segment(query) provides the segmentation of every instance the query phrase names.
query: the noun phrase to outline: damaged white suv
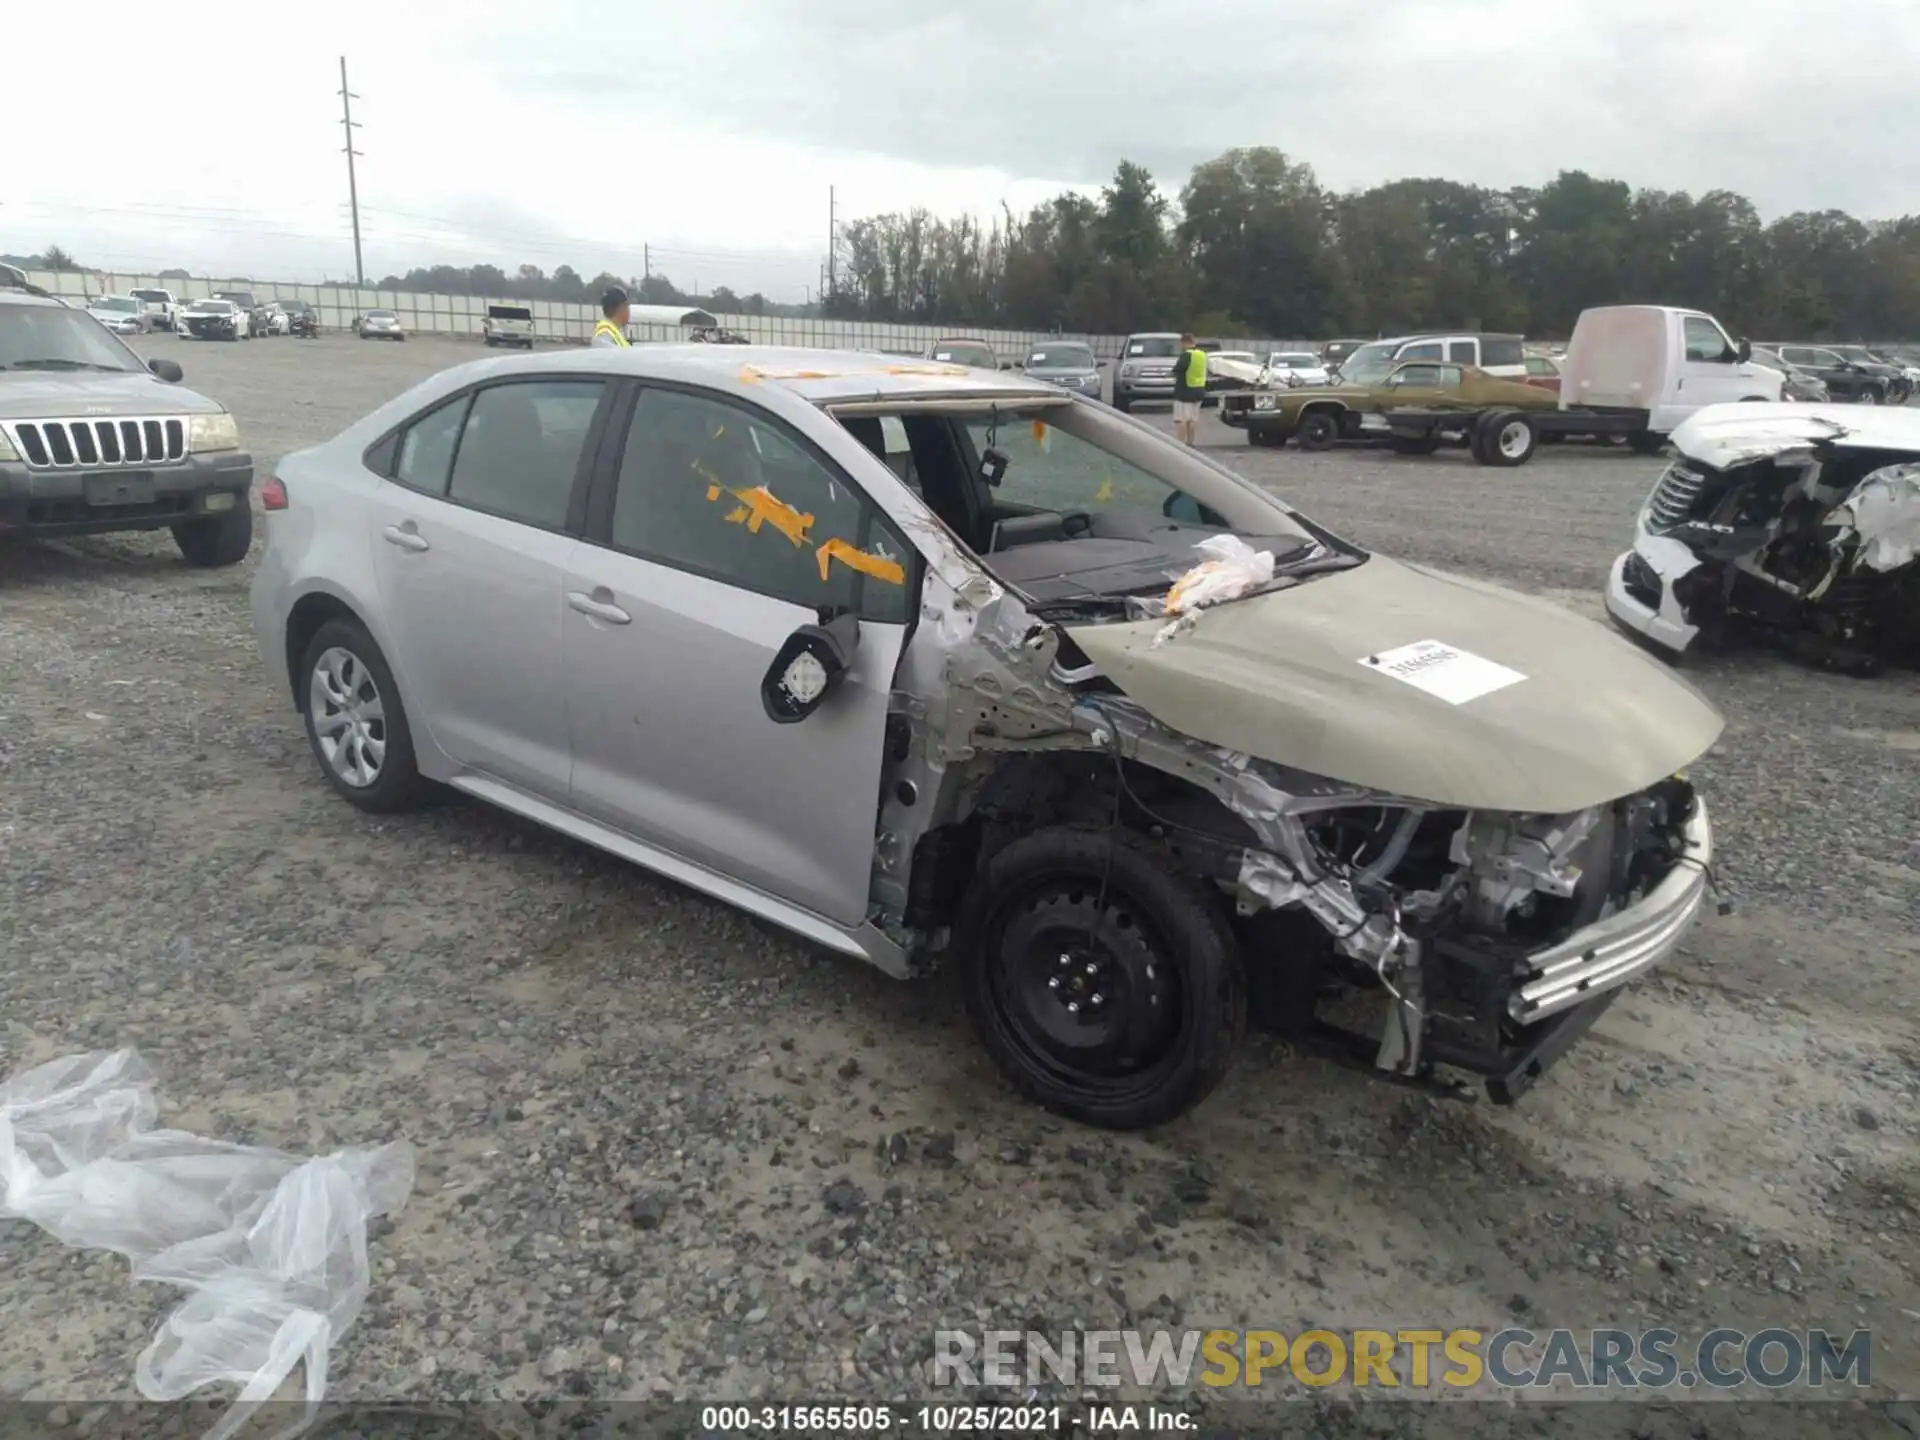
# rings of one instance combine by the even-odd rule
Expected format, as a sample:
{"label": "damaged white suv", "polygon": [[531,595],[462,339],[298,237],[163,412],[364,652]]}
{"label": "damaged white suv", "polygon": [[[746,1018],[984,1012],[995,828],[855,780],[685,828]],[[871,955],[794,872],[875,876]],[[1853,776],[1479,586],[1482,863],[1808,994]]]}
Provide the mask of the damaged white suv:
{"label": "damaged white suv", "polygon": [[1614,561],[1606,593],[1607,610],[1622,627],[1677,658],[1697,644],[1742,631],[1773,639],[1798,656],[1828,668],[1869,675],[1889,663],[1920,665],[1920,414],[1854,405],[1810,404],[1757,407],[1737,403],[1704,408],[1678,427],[1670,439],[1677,456],[1640,509],[1632,548]]}
{"label": "damaged white suv", "polygon": [[368,811],[398,808],[437,781],[553,827],[904,978],[951,956],[978,1032],[1007,1077],[1039,1103],[1094,1125],[1137,1128],[1181,1115],[1222,1079],[1252,1012],[1397,1078],[1436,1082],[1466,1070],[1511,1100],[1636,977],[1671,953],[1706,896],[1711,849],[1706,811],[1680,771],[1716,741],[1723,721],[1690,686],[1615,634],[1543,602],[1365,554],[1202,455],[1102,406],[1020,375],[846,353],[655,346],[476,361],[429,379],[323,445],[287,457],[263,489],[270,539],[252,591],[259,648],[335,790]]}

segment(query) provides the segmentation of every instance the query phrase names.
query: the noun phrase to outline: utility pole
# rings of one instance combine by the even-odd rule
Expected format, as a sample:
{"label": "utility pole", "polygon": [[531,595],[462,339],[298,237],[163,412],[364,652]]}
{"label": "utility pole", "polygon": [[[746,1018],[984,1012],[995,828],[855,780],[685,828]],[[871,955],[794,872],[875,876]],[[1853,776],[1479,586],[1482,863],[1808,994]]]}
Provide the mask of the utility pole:
{"label": "utility pole", "polygon": [[826,298],[831,298],[836,292],[837,209],[835,191],[834,187],[830,186],[829,193],[829,243]]}
{"label": "utility pole", "polygon": [[345,152],[347,160],[354,246],[356,281],[361,288],[365,285],[357,191],[357,184],[354,161],[359,152],[354,149],[352,130],[359,127],[351,118],[350,100],[357,98],[348,88],[346,61],[342,55],[340,61],[341,85],[340,94],[343,101],[343,129],[346,137]]}
{"label": "utility pole", "polygon": [[650,258],[650,244],[643,243],[643,276],[649,280],[651,275]]}

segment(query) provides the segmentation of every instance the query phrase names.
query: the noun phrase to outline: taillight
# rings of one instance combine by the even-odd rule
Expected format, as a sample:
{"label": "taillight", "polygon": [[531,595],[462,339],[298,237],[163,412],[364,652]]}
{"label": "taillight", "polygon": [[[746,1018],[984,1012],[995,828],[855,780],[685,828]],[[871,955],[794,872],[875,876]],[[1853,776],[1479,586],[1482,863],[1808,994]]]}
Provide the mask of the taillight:
{"label": "taillight", "polygon": [[282,511],[288,508],[289,501],[285,484],[276,476],[270,476],[261,485],[260,492],[263,509],[267,511]]}

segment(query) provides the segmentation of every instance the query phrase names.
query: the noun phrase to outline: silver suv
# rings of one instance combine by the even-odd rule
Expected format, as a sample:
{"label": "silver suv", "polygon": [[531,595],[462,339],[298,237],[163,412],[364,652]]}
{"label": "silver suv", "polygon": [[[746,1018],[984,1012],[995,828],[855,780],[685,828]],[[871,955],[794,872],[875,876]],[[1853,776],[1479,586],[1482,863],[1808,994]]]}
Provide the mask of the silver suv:
{"label": "silver suv", "polygon": [[[1424,1083],[1443,1065],[1485,1077],[1497,1098],[1512,1099],[1635,978],[1673,952],[1705,895],[1712,848],[1705,810],[1678,771],[1713,743],[1723,723],[1696,691],[1619,635],[1557,606],[1362,553],[1215,461],[1099,404],[1029,377],[842,352],[665,345],[490,358],[444,371],[279,466],[261,492],[270,536],[251,589],[254,630],[273,687],[303,720],[317,766],[337,795],[371,813],[399,809],[439,783],[549,826],[902,978],[948,962],[987,1051],[1023,1093],[1079,1121],[1124,1128],[1169,1121],[1205,1097],[1227,1071],[1248,1018],[1364,1048],[1365,1065]],[[1357,1031],[1315,1012],[1344,994],[1372,1024]]]}
{"label": "silver suv", "polygon": [[1129,412],[1134,404],[1142,400],[1171,403],[1175,389],[1173,367],[1180,351],[1180,334],[1176,332],[1150,332],[1130,335],[1126,338],[1114,367],[1113,404],[1124,413]]}
{"label": "silver suv", "polygon": [[96,320],[56,299],[0,288],[0,536],[43,537],[170,529],[188,563],[205,567],[233,565],[245,557],[252,535],[252,457],[242,449],[234,418],[219,404],[179,385],[182,367],[168,359],[143,360]]}

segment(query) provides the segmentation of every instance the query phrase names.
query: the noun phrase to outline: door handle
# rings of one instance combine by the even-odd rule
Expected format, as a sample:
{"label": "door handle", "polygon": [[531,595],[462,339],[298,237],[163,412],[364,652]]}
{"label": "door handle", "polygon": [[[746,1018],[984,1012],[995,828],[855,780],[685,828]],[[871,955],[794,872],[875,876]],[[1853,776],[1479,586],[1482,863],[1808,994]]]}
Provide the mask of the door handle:
{"label": "door handle", "polygon": [[567,599],[569,606],[580,613],[610,624],[624,625],[630,623],[632,616],[612,601],[612,592],[601,586],[591,594],[577,591],[568,592]]}
{"label": "door handle", "polygon": [[413,529],[400,526],[387,526],[383,532],[383,538],[389,543],[409,551],[422,552],[430,548],[428,541]]}

